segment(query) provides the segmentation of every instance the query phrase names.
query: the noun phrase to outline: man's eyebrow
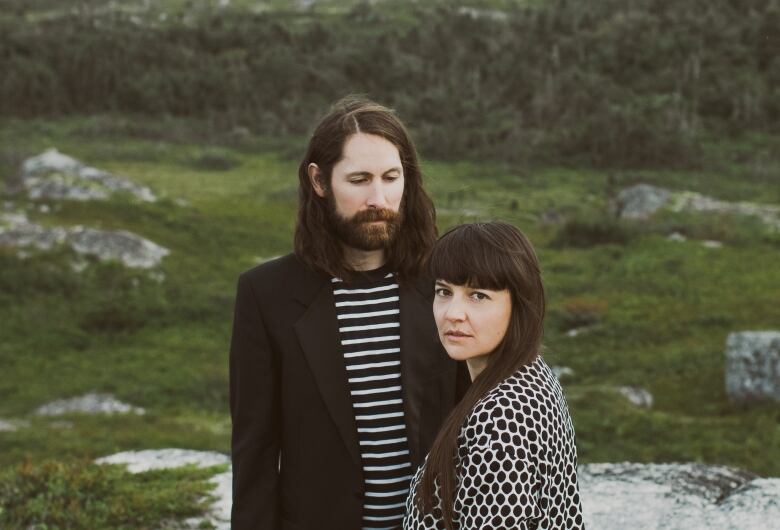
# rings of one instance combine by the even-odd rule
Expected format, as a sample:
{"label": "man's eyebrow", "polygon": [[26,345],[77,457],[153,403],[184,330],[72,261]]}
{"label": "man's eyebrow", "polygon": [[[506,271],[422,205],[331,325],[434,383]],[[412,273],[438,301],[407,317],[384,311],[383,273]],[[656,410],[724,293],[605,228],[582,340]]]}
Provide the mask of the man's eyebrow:
{"label": "man's eyebrow", "polygon": [[[346,174],[346,177],[353,177],[357,176],[366,177],[370,177],[374,175],[367,171],[357,171]],[[384,172],[383,175],[386,175],[393,172],[401,173],[402,169],[399,167],[393,167]]]}

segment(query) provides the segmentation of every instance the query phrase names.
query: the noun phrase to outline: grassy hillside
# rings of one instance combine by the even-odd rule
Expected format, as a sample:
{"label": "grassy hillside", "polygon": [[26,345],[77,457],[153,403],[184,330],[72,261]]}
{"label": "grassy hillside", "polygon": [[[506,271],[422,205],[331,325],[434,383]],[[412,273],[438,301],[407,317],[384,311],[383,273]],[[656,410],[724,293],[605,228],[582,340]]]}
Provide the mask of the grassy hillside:
{"label": "grassy hillside", "polygon": [[[291,250],[296,186],[294,148],[303,149],[302,139],[274,142],[215,133],[203,140],[204,123],[157,122],[104,117],[53,121],[6,121],[0,128],[0,143],[15,150],[6,162],[53,146],[96,166],[120,173],[151,187],[165,198],[156,204],[135,204],[120,200],[102,203],[47,202],[52,212],[39,212],[42,201],[28,204],[13,196],[3,197],[42,223],[129,229],[173,250],[160,267],[166,278],[160,284],[147,273],[92,262],[83,273],[73,272],[69,252],[58,250],[19,260],[11,250],[0,250],[0,321],[4,322],[0,350],[0,418],[28,418],[30,427],[0,434],[0,464],[10,466],[21,459],[93,457],[122,449],[172,446],[228,451],[227,356],[234,284],[239,273],[255,264]],[[473,219],[506,219],[527,232],[540,250],[550,304],[545,338],[549,363],[570,366],[576,374],[564,381],[574,417],[582,461],[699,461],[735,464],[766,475],[780,475],[780,411],[773,405],[744,409],[728,404],[723,383],[725,338],[731,330],[776,329],[780,318],[780,237],[749,218],[667,213],[648,223],[619,225],[604,214],[611,189],[640,181],[710,194],[722,199],[780,203],[780,191],[771,177],[756,176],[744,152],[760,153],[775,140],[757,136],[724,146],[713,146],[712,169],[694,172],[628,172],[609,175],[595,171],[491,164],[424,162],[426,182],[438,206],[440,229]],[[71,417],[72,428],[63,428],[50,420],[27,416],[41,403],[90,391],[106,391],[149,411],[144,417]],[[610,389],[618,384],[646,387],[656,398],[652,411],[635,408]],[[572,338],[564,332],[584,309],[594,328]],[[563,224],[546,224],[541,217],[552,209],[569,220]],[[688,242],[669,242],[665,236],[676,229],[689,235]],[[719,250],[700,245],[705,238],[724,242]],[[780,167],[777,158],[764,162],[773,176]],[[582,226],[601,228],[596,238]],[[215,159],[227,170],[208,169]]]}

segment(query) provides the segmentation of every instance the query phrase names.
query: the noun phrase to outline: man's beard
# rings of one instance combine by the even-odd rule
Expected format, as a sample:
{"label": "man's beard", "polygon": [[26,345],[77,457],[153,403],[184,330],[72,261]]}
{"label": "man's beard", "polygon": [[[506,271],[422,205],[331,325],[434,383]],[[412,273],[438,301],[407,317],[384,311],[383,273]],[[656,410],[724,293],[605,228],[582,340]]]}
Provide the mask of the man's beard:
{"label": "man's beard", "polygon": [[[401,220],[400,213],[387,209],[369,209],[361,211],[349,218],[344,218],[337,213],[335,202],[331,194],[328,195],[328,216],[338,238],[347,246],[363,251],[371,251],[390,248],[394,242],[399,232]],[[380,223],[371,224],[372,221],[384,221]]]}

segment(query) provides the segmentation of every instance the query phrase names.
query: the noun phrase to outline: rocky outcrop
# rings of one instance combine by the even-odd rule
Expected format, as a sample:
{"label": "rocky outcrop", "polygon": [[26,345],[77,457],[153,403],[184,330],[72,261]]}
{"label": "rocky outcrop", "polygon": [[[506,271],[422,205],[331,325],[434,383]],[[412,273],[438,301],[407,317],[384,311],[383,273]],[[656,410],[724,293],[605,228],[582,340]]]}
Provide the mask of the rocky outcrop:
{"label": "rocky outcrop", "polygon": [[659,210],[665,208],[675,212],[709,212],[753,216],[758,218],[768,226],[776,230],[780,230],[780,206],[747,202],[732,202],[716,199],[699,193],[688,191],[671,191],[667,189],[646,184],[639,184],[620,191],[612,202],[612,208],[617,216],[624,219],[647,219]]}
{"label": "rocky outcrop", "polygon": [[169,254],[169,250],[135,234],[122,230],[107,231],[79,226],[69,227],[48,227],[32,222],[22,213],[0,213],[0,246],[27,249],[49,250],[58,245],[68,245],[79,254],[95,256],[102,261],[116,260],[129,267],[138,268],[154,268]]}
{"label": "rocky outcrop", "polygon": [[726,352],[725,383],[727,393],[731,399],[737,402],[747,402],[759,400],[772,400],[780,402],[780,331],[743,331],[729,334],[726,344]]}
{"label": "rocky outcrop", "polygon": [[89,166],[52,148],[39,155],[28,159],[23,162],[17,190],[11,191],[24,191],[30,199],[75,200],[79,201],[96,200],[105,200],[117,193],[127,193],[139,201],[152,202],[156,200],[154,193],[147,187],[139,185],[126,178]]}
{"label": "rocky outcrop", "polygon": [[[659,464],[604,463],[579,465],[579,483],[586,528],[600,530],[706,530],[724,529],[757,530],[766,529],[769,521],[780,520],[780,478],[760,478],[751,473],[728,467],[702,464]],[[98,459],[99,463],[126,464],[131,472],[170,468],[193,464],[204,467],[229,463],[228,457],[219,453],[173,449],[126,452]],[[204,521],[221,530],[228,530],[231,504],[231,470],[212,476],[214,502]],[[193,528],[203,523],[203,518],[184,522]]]}
{"label": "rocky outcrop", "polygon": [[698,464],[618,464],[606,463],[582,465],[579,469],[580,488],[586,527],[601,530],[661,530],[766,529],[772,520],[780,520],[780,479],[761,479],[750,473],[727,467]]}
{"label": "rocky outcrop", "polygon": [[759,204],[747,202],[732,202],[724,201],[693,192],[686,191],[675,193],[670,204],[670,210],[679,212],[683,211],[692,212],[711,212],[753,216],[758,218],[766,224],[780,230],[780,206],[765,204]]}
{"label": "rocky outcrop", "polygon": [[671,192],[665,189],[646,184],[641,184],[625,189],[619,192],[614,202],[613,206],[618,216],[625,219],[646,219],[662,207],[667,204],[671,196]]}
{"label": "rocky outcrop", "polygon": [[120,401],[110,394],[104,394],[91,393],[67,399],[56,400],[41,406],[35,411],[35,415],[54,416],[73,413],[96,414],[110,414],[123,413],[144,414],[145,410]]}
{"label": "rocky outcrop", "polygon": [[651,393],[645,389],[631,386],[623,386],[616,388],[616,391],[624,397],[631,403],[639,407],[648,408],[652,408],[653,402],[653,397]]}

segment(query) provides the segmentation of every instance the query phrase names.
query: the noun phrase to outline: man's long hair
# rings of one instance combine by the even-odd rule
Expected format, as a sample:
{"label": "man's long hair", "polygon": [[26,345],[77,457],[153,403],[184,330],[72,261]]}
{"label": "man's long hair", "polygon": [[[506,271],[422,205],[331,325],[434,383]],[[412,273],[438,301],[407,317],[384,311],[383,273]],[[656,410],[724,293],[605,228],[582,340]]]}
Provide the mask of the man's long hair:
{"label": "man's long hair", "polygon": [[[447,530],[454,530],[453,521],[457,482],[458,437],[462,426],[477,403],[499,384],[523,366],[533,363],[540,353],[545,309],[545,297],[538,260],[530,241],[514,226],[501,222],[463,224],[445,233],[433,248],[429,266],[433,278],[453,284],[493,290],[508,289],[512,305],[510,319],[505,336],[487,358],[487,365],[478,376],[444,422],[430,450],[416,496],[415,501],[424,513],[431,513],[442,519]],[[436,491],[438,485],[441,506],[437,506]]]}
{"label": "man's long hair", "polygon": [[437,236],[434,205],[423,187],[416,150],[405,127],[392,110],[362,97],[350,96],[337,102],[319,124],[312,135],[305,155],[299,166],[299,209],[294,241],[296,255],[308,265],[336,277],[349,279],[354,272],[346,265],[342,247],[337,237],[329,215],[328,199],[317,195],[308,177],[308,165],[316,163],[324,177],[322,183],[329,194],[330,190],[333,166],[341,159],[344,145],[350,136],[359,132],[379,136],[389,141],[398,149],[404,173],[404,189],[399,212],[400,222],[398,233],[386,252],[386,266],[398,274],[400,281],[419,275]]}

